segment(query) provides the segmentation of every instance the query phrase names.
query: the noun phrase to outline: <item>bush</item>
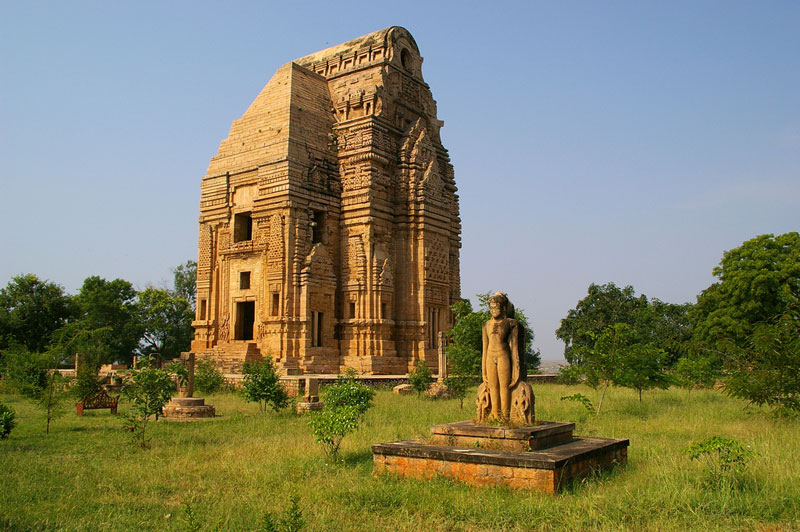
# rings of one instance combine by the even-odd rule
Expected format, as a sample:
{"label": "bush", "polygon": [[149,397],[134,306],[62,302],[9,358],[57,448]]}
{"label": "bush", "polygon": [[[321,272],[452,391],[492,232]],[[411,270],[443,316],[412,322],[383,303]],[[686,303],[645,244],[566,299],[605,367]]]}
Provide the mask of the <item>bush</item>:
{"label": "bush", "polygon": [[704,471],[707,476],[710,485],[716,488],[721,487],[732,487],[739,479],[739,475],[744,472],[750,459],[757,455],[754,451],[732,438],[726,438],[714,436],[701,441],[696,442],[683,452],[689,454],[691,460],[703,460],[707,466]]}
{"label": "bush", "polygon": [[123,372],[124,380],[122,395],[131,401],[131,411],[123,417],[125,424],[125,429],[131,432],[133,440],[144,449],[149,445],[145,433],[147,424],[151,416],[158,418],[162,408],[171,398],[175,390],[175,386],[169,374],[162,370],[154,368],[146,360],[136,369]]}
{"label": "bush", "polygon": [[350,370],[344,376],[340,376],[336,383],[327,388],[323,397],[324,405],[323,410],[310,418],[309,423],[317,442],[323,445],[326,454],[335,460],[343,438],[348,434],[356,430],[365,412],[371,407],[375,392],[356,379],[354,371]]}
{"label": "bush", "polygon": [[283,518],[277,519],[269,512],[265,513],[262,519],[261,528],[256,532],[300,532],[305,525],[299,505],[299,497],[295,495],[290,498],[289,505]]}
{"label": "bush", "polygon": [[95,395],[101,390],[102,386],[98,374],[97,368],[91,366],[87,364],[80,364],[78,368],[76,379],[71,389],[71,392],[76,400],[80,401],[85,397],[91,397]]}
{"label": "bush", "polygon": [[248,363],[244,365],[243,392],[244,398],[249,402],[257,402],[262,412],[266,412],[268,403],[276,412],[289,404],[289,397],[284,387],[280,384],[278,375],[271,358],[268,356],[260,362],[254,363]]}
{"label": "bush", "polygon": [[216,367],[212,362],[205,360],[200,360],[196,362],[195,369],[194,384],[195,390],[202,393],[209,394],[215,393],[223,388],[226,383],[224,376]]}
{"label": "bush", "polygon": [[450,397],[458,399],[460,404],[460,409],[463,409],[463,403],[469,388],[477,379],[476,377],[469,375],[461,375],[456,374],[452,375],[448,375],[445,379],[444,383],[450,396]]}
{"label": "bush", "polygon": [[428,386],[434,381],[430,367],[423,360],[418,360],[415,365],[414,369],[408,374],[409,383],[419,396],[424,393]]}
{"label": "bush", "polygon": [[11,431],[16,425],[15,418],[15,413],[13,409],[0,401],[0,439],[4,439],[8,438]]}
{"label": "bush", "polygon": [[43,354],[30,352],[22,346],[16,345],[3,351],[4,372],[12,389],[24,396],[30,398],[37,399],[46,384],[46,367]]}

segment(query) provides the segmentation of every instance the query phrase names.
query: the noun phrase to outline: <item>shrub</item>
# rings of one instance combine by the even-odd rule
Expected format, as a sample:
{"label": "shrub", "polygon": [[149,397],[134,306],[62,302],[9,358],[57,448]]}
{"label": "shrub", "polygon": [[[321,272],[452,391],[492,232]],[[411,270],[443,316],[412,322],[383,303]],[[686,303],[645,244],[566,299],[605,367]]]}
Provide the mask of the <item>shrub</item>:
{"label": "shrub", "polygon": [[11,388],[27,398],[37,399],[46,383],[46,365],[43,360],[43,354],[30,352],[22,346],[15,345],[3,351],[4,371]]}
{"label": "shrub", "polygon": [[309,420],[316,441],[323,445],[326,454],[335,460],[343,438],[348,434],[356,430],[365,412],[372,406],[372,402],[375,392],[356,379],[354,371],[348,371],[344,376],[340,376],[336,383],[327,388],[323,398],[324,406],[322,411],[312,416]]}
{"label": "shrub", "polygon": [[87,364],[82,364],[78,366],[77,376],[71,390],[76,400],[80,401],[85,397],[91,397],[97,394],[103,386],[98,378],[97,368],[91,366]]}
{"label": "shrub", "polygon": [[195,368],[194,387],[199,392],[207,394],[211,394],[221,390],[225,384],[225,379],[223,375],[212,362],[205,360],[200,360],[196,362]]}
{"label": "shrub", "polygon": [[144,449],[148,447],[148,441],[145,435],[147,423],[152,415],[158,418],[162,408],[170,399],[176,388],[169,374],[162,370],[151,367],[148,361],[140,362],[138,369],[124,371],[124,385],[122,391],[122,395],[131,401],[131,411],[123,417],[125,429],[131,432],[133,440]]}
{"label": "shrub", "polygon": [[444,383],[447,388],[450,397],[458,399],[460,404],[460,409],[463,409],[463,403],[470,385],[474,383],[477,378],[469,375],[449,375],[445,379]]}
{"label": "shrub", "polygon": [[432,373],[430,368],[423,360],[418,360],[415,365],[414,369],[408,375],[409,382],[418,395],[419,396],[424,393],[427,388],[433,381]]}
{"label": "shrub", "polygon": [[248,363],[244,365],[243,392],[246,401],[258,403],[262,412],[266,412],[268,403],[276,412],[289,404],[289,397],[284,387],[280,384],[278,375],[271,358],[268,356],[260,362],[254,363]]}
{"label": "shrub", "polygon": [[709,483],[714,487],[732,487],[737,480],[739,475],[744,472],[750,459],[757,455],[754,451],[732,438],[725,438],[717,436],[713,436],[699,442],[696,442],[683,451],[689,455],[691,460],[702,460],[706,466],[704,471],[708,478]]}
{"label": "shrub", "polygon": [[563,401],[566,400],[580,403],[583,407],[586,412],[591,416],[595,415],[595,410],[593,405],[590,399],[582,394],[577,393],[572,395],[567,396],[563,396],[559,399]]}
{"label": "shrub", "polygon": [[299,496],[293,495],[290,499],[289,505],[283,517],[277,521],[271,513],[267,512],[263,515],[261,527],[257,532],[300,532],[305,525],[299,505]]}
{"label": "shrub", "polygon": [[15,413],[13,409],[0,401],[0,439],[4,439],[8,438],[11,431],[16,425],[15,418]]}

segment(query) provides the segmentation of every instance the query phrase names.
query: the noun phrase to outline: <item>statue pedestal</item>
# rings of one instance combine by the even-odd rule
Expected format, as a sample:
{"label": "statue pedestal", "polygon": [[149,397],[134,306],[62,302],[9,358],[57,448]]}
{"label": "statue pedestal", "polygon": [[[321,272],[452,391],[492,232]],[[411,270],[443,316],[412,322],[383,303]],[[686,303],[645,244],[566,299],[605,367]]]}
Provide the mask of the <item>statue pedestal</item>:
{"label": "statue pedestal", "polygon": [[607,468],[627,462],[628,439],[573,437],[574,423],[544,422],[528,427],[511,427],[478,425],[469,421],[432,426],[433,435],[430,444],[414,441],[402,441],[373,445],[374,472],[389,472],[403,477],[426,478],[445,476],[473,485],[505,485],[515,489],[526,489],[557,493],[568,483],[587,475],[594,470]]}
{"label": "statue pedestal", "polygon": [[163,419],[171,421],[192,421],[202,419],[215,418],[215,408],[210,405],[205,405],[203,398],[189,397],[176,397],[171,399],[169,403],[162,408],[162,413]]}

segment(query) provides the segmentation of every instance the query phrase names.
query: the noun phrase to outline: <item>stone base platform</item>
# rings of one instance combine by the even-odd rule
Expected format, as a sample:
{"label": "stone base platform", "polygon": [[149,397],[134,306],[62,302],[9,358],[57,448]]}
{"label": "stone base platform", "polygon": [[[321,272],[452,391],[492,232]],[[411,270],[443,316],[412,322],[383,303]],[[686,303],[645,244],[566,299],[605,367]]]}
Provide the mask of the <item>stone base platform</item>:
{"label": "stone base platform", "polygon": [[215,408],[210,405],[205,405],[203,398],[187,397],[183,398],[177,397],[172,399],[169,403],[162,408],[162,419],[169,421],[193,421],[203,419],[215,418]]}
{"label": "stone base platform", "polygon": [[319,411],[323,409],[324,403],[316,401],[318,402],[296,402],[296,410],[298,414],[300,414],[311,411]]}
{"label": "stone base platform", "polygon": [[452,447],[478,448],[524,452],[543,449],[572,441],[575,424],[562,422],[543,421],[534,426],[514,428],[501,426],[481,425],[476,424],[471,421],[463,421],[430,427],[433,434],[431,442],[436,445],[444,445]]}
{"label": "stone base platform", "polygon": [[[572,437],[573,423],[543,422],[536,426],[519,428],[475,425],[469,421],[433,427],[434,435],[432,445],[410,440],[372,445],[375,473],[388,472],[404,477],[423,478],[443,476],[474,485],[505,485],[514,489],[540,490],[549,493],[558,493],[567,483],[587,475],[592,471],[626,463],[629,440],[591,437]],[[500,448],[483,448],[484,444],[496,445]],[[463,444],[450,445],[455,439]],[[526,450],[518,450],[521,445],[527,446]],[[532,450],[535,445],[547,445]],[[509,437],[503,443],[504,435]]]}

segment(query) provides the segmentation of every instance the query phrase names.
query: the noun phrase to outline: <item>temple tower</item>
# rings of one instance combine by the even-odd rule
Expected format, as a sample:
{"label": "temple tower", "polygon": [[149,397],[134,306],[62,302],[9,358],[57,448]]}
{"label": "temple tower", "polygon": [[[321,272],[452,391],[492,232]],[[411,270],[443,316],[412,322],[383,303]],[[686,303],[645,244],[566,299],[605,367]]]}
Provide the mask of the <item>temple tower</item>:
{"label": "temple tower", "polygon": [[402,374],[421,359],[436,367],[438,333],[452,326],[451,304],[460,297],[459,263],[460,219],[452,164],[440,140],[436,104],[421,74],[422,59],[413,37],[403,28],[391,27],[290,62],[279,69],[242,117],[234,122],[202,181],[195,337],[191,350],[229,372],[239,372],[244,362],[269,355],[287,372],[336,373],[346,366],[371,374]]}

